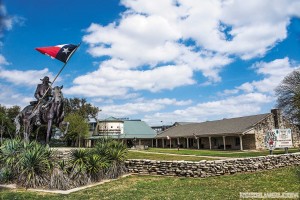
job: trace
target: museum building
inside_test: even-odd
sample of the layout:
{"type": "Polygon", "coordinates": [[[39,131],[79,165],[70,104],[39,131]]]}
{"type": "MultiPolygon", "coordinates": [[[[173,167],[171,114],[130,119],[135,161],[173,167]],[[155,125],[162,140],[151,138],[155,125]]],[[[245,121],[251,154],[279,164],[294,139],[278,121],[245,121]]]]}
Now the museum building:
{"type": "Polygon", "coordinates": [[[109,118],[92,123],[90,123],[90,135],[91,135],[89,139],[92,147],[96,140],[100,138],[107,137],[119,140],[124,142],[129,148],[133,146],[153,146],[153,140],[156,136],[156,132],[149,126],[145,122],[138,119],[132,120],[125,118],[119,118],[109,117],[109,118]]]}
{"type": "Polygon", "coordinates": [[[240,150],[250,150],[252,149],[261,150],[266,148],[264,140],[265,134],[272,129],[292,129],[292,138],[294,147],[299,147],[300,143],[300,136],[299,129],[294,125],[288,122],[282,115],[279,109],[272,109],[270,113],[248,116],[243,117],[231,118],[213,121],[208,121],[200,123],[188,123],[181,125],[177,123],[177,124],[166,130],[157,135],[155,138],[154,146],[165,148],[175,148],[179,146],[181,148],[208,149],[222,149],[227,150],[231,149],[240,150]]]}

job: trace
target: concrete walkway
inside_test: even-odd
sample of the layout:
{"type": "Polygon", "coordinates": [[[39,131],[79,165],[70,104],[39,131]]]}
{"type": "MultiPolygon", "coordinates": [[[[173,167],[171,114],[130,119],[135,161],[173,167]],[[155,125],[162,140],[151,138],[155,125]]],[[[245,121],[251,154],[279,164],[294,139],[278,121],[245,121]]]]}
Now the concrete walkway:
{"type": "MultiPolygon", "coordinates": [[[[52,189],[54,190],[48,189],[35,189],[31,188],[27,189],[28,191],[41,192],[49,193],[62,194],[68,194],[82,190],[99,185],[117,180],[121,178],[122,178],[133,175],[129,173],[130,174],[125,174],[121,176],[116,179],[106,179],[99,182],[83,186],[74,188],[67,190],[58,190],[52,189]]],[[[0,184],[0,188],[14,189],[18,189],[17,185],[15,184],[10,184],[4,185],[6,184],[0,184]]]]}
{"type": "Polygon", "coordinates": [[[205,156],[191,155],[193,154],[189,155],[177,154],[172,153],[168,153],[154,152],[145,151],[133,150],[129,150],[129,151],[142,153],[149,154],[159,154],[166,155],[175,156],[190,157],[208,158],[215,159],[219,159],[221,160],[228,159],[226,160],[231,159],[235,159],[237,158],[230,157],[226,157],[210,156],[205,156]]]}

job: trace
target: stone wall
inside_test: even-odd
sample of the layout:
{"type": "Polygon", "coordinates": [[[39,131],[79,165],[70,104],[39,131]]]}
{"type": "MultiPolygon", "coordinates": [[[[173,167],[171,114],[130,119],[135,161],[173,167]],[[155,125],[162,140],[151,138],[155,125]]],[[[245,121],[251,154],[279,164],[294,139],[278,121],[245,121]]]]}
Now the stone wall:
{"type": "Polygon", "coordinates": [[[273,115],[269,115],[269,116],[256,125],[254,129],[255,135],[255,143],[256,149],[261,150],[266,149],[264,141],[265,135],[268,131],[273,129],[275,128],[275,124],[273,115]]]}
{"type": "MultiPolygon", "coordinates": [[[[281,114],[278,110],[277,116],[278,119],[274,119],[274,115],[270,115],[255,126],[253,132],[255,135],[255,147],[252,147],[252,149],[256,149],[261,150],[266,149],[264,142],[264,138],[266,133],[270,130],[276,128],[275,125],[275,120],[276,120],[279,128],[283,128],[286,129],[290,128],[292,130],[293,144],[295,148],[300,147],[300,133],[299,128],[288,121],[288,120],[281,116],[281,114]]],[[[245,145],[246,143],[247,142],[243,143],[245,145]]],[[[246,149],[248,148],[243,148],[246,149]]]]}
{"type": "Polygon", "coordinates": [[[244,172],[253,172],[263,170],[267,170],[282,167],[293,165],[300,165],[300,153],[295,153],[293,154],[275,155],[246,158],[233,159],[210,161],[205,161],[205,160],[197,162],[185,161],[157,161],[153,160],[133,159],[125,161],[125,164],[128,169],[129,173],[143,174],[154,175],[177,176],[182,177],[203,177],[218,176],[222,175],[239,173],[244,172]]]}

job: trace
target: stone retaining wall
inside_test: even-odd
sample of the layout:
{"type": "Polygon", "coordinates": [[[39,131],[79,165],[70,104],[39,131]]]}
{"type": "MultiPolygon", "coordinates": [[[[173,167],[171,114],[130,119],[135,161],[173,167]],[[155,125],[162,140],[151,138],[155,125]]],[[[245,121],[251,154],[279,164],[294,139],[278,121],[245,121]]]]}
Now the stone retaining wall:
{"type": "Polygon", "coordinates": [[[129,173],[143,174],[156,175],[174,176],[187,177],[203,177],[218,176],[222,175],[239,173],[244,172],[253,172],[261,170],[266,170],[288,166],[295,165],[300,165],[300,153],[292,153],[294,154],[275,155],[245,158],[223,160],[207,161],[205,160],[197,162],[187,161],[160,161],[152,160],[136,159],[132,159],[125,161],[125,164],[128,169],[129,173]]]}

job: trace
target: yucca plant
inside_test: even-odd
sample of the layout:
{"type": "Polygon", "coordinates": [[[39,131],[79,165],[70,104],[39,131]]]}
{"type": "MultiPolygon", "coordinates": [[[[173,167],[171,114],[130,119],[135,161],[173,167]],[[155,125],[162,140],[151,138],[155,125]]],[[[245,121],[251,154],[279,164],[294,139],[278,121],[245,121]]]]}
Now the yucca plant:
{"type": "Polygon", "coordinates": [[[95,153],[104,157],[107,155],[107,151],[110,147],[110,146],[113,141],[111,138],[101,138],[100,140],[99,138],[95,145],[94,150],[95,153]]]}
{"type": "Polygon", "coordinates": [[[127,156],[127,150],[126,146],[122,143],[118,141],[110,141],[106,152],[106,156],[107,158],[110,162],[110,166],[107,172],[107,177],[110,178],[116,178],[123,174],[126,170],[126,168],[124,162],[126,160],[127,156]]]}
{"type": "Polygon", "coordinates": [[[71,151],[70,160],[71,168],[70,177],[73,182],[74,185],[77,186],[84,185],[90,182],[91,180],[86,170],[87,168],[88,156],[90,152],[89,150],[83,149],[75,149],[71,151]]]}
{"type": "Polygon", "coordinates": [[[52,189],[57,189],[64,190],[71,189],[73,185],[69,175],[69,166],[68,162],[64,160],[61,160],[56,162],[52,172],[49,186],[52,189]]]}
{"type": "Polygon", "coordinates": [[[92,181],[98,181],[104,178],[104,176],[105,172],[109,165],[109,164],[108,160],[104,157],[100,155],[96,154],[95,154],[91,152],[91,153],[88,157],[87,167],[86,170],[89,175],[90,176],[92,181]]]}
{"type": "Polygon", "coordinates": [[[3,181],[1,182],[10,181],[16,178],[16,177],[19,173],[20,169],[20,164],[19,166],[20,160],[20,154],[23,150],[23,142],[19,139],[12,139],[10,140],[5,140],[0,148],[0,166],[2,170],[1,171],[1,178],[5,178],[1,180],[3,181]],[[9,174],[11,175],[7,176],[5,176],[9,174]]]}
{"type": "Polygon", "coordinates": [[[25,145],[24,151],[20,154],[20,174],[18,177],[18,184],[27,188],[31,187],[32,188],[36,188],[36,187],[48,185],[48,184],[50,180],[50,176],[53,166],[53,152],[47,147],[43,146],[36,142],[32,142],[30,143],[25,145]]]}
{"type": "Polygon", "coordinates": [[[11,183],[13,181],[14,177],[14,175],[11,169],[12,168],[2,167],[0,171],[0,183],[11,183]]]}
{"type": "Polygon", "coordinates": [[[70,178],[68,172],[67,174],[67,170],[64,170],[59,167],[54,167],[51,174],[49,187],[50,189],[54,189],[67,190],[72,188],[73,184],[71,179],[70,178]]]}

